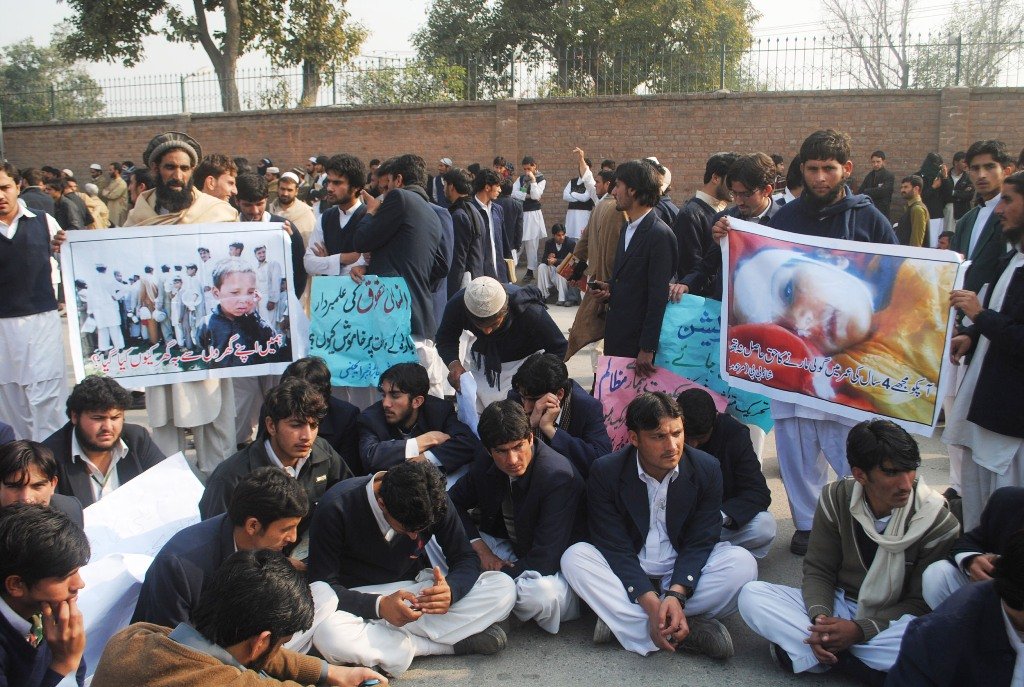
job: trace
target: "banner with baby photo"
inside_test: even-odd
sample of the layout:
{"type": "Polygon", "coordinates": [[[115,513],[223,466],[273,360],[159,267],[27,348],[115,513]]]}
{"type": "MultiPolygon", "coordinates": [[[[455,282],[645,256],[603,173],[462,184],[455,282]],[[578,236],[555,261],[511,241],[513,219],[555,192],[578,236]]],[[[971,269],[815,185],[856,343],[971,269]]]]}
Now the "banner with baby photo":
{"type": "Polygon", "coordinates": [[[820,238],[779,231],[748,222],[732,220],[727,245],[723,244],[723,263],[726,273],[723,314],[725,332],[720,341],[720,362],[723,378],[732,386],[857,420],[886,417],[914,432],[930,435],[936,423],[944,395],[953,375],[944,370],[954,321],[949,305],[950,292],[960,286],[967,265],[956,252],[820,238]]]}
{"type": "Polygon", "coordinates": [[[216,378],[278,374],[305,350],[304,314],[294,294],[290,238],[280,223],[210,224],[143,227],[68,232],[60,256],[72,356],[77,380],[92,373],[115,378],[127,386],[141,387],[216,378]]]}

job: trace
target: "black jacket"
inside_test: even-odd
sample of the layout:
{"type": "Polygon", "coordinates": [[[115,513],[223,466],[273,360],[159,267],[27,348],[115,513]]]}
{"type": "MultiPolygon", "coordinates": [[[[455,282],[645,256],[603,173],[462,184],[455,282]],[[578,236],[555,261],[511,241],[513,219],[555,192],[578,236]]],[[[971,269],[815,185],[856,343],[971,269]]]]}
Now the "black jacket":
{"type": "Polygon", "coordinates": [[[720,250],[712,256],[711,250],[718,246],[712,236],[713,219],[716,213],[709,204],[695,196],[687,201],[680,209],[672,228],[677,242],[678,258],[676,270],[676,281],[687,286],[690,293],[701,296],[721,300],[722,289],[721,278],[721,255],[720,250]]]}
{"type": "Polygon", "coordinates": [[[731,529],[737,529],[745,525],[759,513],[767,510],[771,502],[771,495],[752,444],[748,427],[728,414],[719,413],[708,441],[698,448],[714,457],[720,462],[723,484],[723,502],[721,510],[733,520],[731,529]]]}
{"type": "Polygon", "coordinates": [[[338,596],[338,609],[368,619],[377,619],[376,600],[379,594],[354,591],[355,587],[391,583],[413,579],[422,569],[431,567],[423,548],[433,535],[444,553],[449,570],[445,578],[451,590],[452,604],[456,603],[470,591],[480,574],[479,558],[470,545],[463,526],[450,499],[443,519],[420,533],[416,541],[397,533],[390,542],[385,541],[371,508],[367,494],[367,485],[373,475],[344,480],[329,490],[314,514],[310,531],[309,580],[329,583],[338,596]]]}
{"type": "Polygon", "coordinates": [[[84,530],[84,517],[82,504],[75,497],[54,493],[51,497],[49,507],[66,515],[80,528],[84,530]]]}
{"type": "MultiPolygon", "coordinates": [[[[591,539],[621,582],[631,601],[655,588],[640,564],[638,556],[645,544],[650,524],[650,509],[647,488],[638,475],[637,448],[627,446],[597,460],[592,466],[587,489],[588,525],[591,539]]],[[[702,451],[686,446],[679,464],[679,475],[669,484],[666,511],[666,528],[677,554],[670,584],[679,584],[693,589],[699,582],[701,573],[713,548],[719,541],[721,529],[722,477],[718,461],[702,451]]]]}
{"type": "Polygon", "coordinates": [[[576,240],[568,237],[563,240],[561,247],[558,246],[554,238],[548,239],[545,243],[543,251],[543,259],[546,265],[549,254],[555,254],[555,260],[554,267],[558,267],[567,256],[572,253],[576,245],[576,240]]]}
{"type": "Polygon", "coordinates": [[[1024,526],[1024,487],[1003,487],[995,491],[990,497],[982,513],[979,525],[970,531],[963,534],[954,544],[950,554],[950,560],[954,562],[957,555],[965,553],[989,553],[1002,554],[1012,535],[1024,526]]]}
{"type": "Polygon", "coordinates": [[[636,358],[641,350],[656,351],[668,298],[669,283],[675,273],[678,261],[676,238],[669,226],[652,210],[639,223],[627,249],[625,245],[626,229],[621,230],[609,285],[611,290],[606,319],[605,338],[605,355],[636,358]]]}
{"type": "Polygon", "coordinates": [[[541,442],[535,442],[533,459],[525,475],[514,482],[496,466],[490,455],[482,447],[470,470],[451,487],[449,497],[457,510],[470,540],[479,538],[480,530],[498,538],[509,538],[502,511],[503,501],[511,489],[516,540],[512,544],[517,558],[512,566],[501,570],[514,578],[529,569],[544,575],[552,575],[560,570],[560,557],[570,545],[581,539],[585,533],[586,514],[584,496],[585,482],[568,460],[541,442]],[[479,529],[468,512],[479,508],[479,529]]]}
{"type": "MultiPolygon", "coordinates": [[[[42,442],[52,451],[57,463],[58,484],[55,492],[68,496],[75,497],[84,508],[95,502],[91,485],[91,476],[86,465],[80,461],[72,461],[71,444],[73,426],[69,421],[59,430],[42,442]]],[[[117,464],[118,482],[122,485],[165,459],[164,455],[152,440],[147,430],[141,426],[124,423],[121,437],[129,451],[117,464]]]]}
{"type": "Polygon", "coordinates": [[[894,174],[886,168],[869,171],[861,183],[858,193],[868,196],[880,212],[888,218],[890,212],[895,182],[894,174]]]}
{"type": "Polygon", "coordinates": [[[454,247],[452,261],[447,280],[447,294],[449,299],[462,288],[463,277],[468,271],[471,280],[484,275],[484,261],[482,252],[484,225],[484,221],[474,204],[467,199],[463,199],[449,207],[454,227],[454,247]]]}
{"type": "Polygon", "coordinates": [[[896,245],[898,241],[889,220],[879,212],[867,196],[853,194],[850,188],[846,187],[846,195],[838,202],[820,209],[807,201],[806,194],[780,207],[771,218],[770,227],[799,234],[885,244],[896,245]]]}
{"type": "Polygon", "coordinates": [[[503,193],[495,202],[503,208],[504,224],[503,237],[505,241],[506,254],[518,249],[522,243],[523,227],[523,202],[503,193]]]}
{"type": "Polygon", "coordinates": [[[966,172],[954,183],[953,190],[954,220],[958,220],[966,214],[972,207],[976,192],[972,181],[969,174],[966,172]]]}
{"type": "Polygon", "coordinates": [[[957,221],[954,236],[950,243],[950,249],[956,251],[971,261],[964,278],[963,289],[979,293],[984,284],[990,284],[989,291],[994,287],[995,282],[1003,269],[999,259],[1007,254],[1006,241],[1002,235],[1001,220],[994,212],[990,214],[984,226],[979,228],[976,221],[981,207],[975,207],[957,221]],[[972,237],[976,232],[980,232],[974,246],[973,252],[968,254],[972,237]]]}
{"type": "Polygon", "coordinates": [[[32,212],[37,214],[41,212],[55,216],[55,205],[53,199],[48,195],[39,187],[28,187],[21,192],[19,197],[32,212]]]}
{"type": "Polygon", "coordinates": [[[405,461],[405,447],[408,438],[413,438],[430,431],[441,431],[450,436],[450,440],[429,450],[441,463],[443,472],[450,473],[471,462],[477,450],[481,448],[480,442],[469,427],[460,421],[451,403],[442,399],[428,395],[419,409],[417,420],[405,438],[395,426],[387,424],[380,401],[368,407],[358,418],[358,432],[361,460],[366,472],[372,473],[392,467],[405,461]]]}

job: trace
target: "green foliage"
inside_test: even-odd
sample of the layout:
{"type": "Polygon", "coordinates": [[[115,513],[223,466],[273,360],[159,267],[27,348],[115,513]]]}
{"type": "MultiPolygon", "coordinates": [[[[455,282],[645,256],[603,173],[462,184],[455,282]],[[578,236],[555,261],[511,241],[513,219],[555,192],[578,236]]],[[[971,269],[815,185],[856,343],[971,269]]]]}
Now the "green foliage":
{"type": "Polygon", "coordinates": [[[340,88],[349,104],[360,105],[377,105],[434,102],[449,102],[465,99],[466,85],[466,72],[463,67],[447,64],[443,59],[429,63],[419,60],[408,60],[401,66],[383,66],[377,69],[364,69],[339,75],[344,81],[340,88]]]}
{"type": "Polygon", "coordinates": [[[104,111],[101,88],[84,70],[66,61],[51,47],[38,47],[30,40],[25,43],[11,45],[4,49],[0,58],[0,109],[5,122],[30,122],[100,117],[104,111]]]}

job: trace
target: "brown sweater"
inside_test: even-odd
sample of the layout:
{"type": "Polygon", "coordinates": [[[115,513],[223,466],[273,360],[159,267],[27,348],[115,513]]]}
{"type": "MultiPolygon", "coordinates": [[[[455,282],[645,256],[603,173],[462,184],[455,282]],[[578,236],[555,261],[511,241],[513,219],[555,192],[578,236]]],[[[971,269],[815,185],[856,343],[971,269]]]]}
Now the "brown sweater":
{"type": "MultiPolygon", "coordinates": [[[[855,479],[847,478],[828,484],[822,491],[814,517],[808,548],[803,564],[802,596],[810,619],[822,614],[833,616],[836,589],[842,589],[848,599],[856,600],[869,568],[864,554],[858,546],[855,528],[861,528],[849,510],[855,479]]],[[[887,628],[890,622],[906,614],[920,616],[930,611],[922,596],[922,574],[931,563],[945,558],[959,534],[959,523],[948,510],[942,509],[929,531],[905,551],[906,565],[903,594],[900,601],[875,617],[855,620],[863,631],[865,643],[887,628]]]]}
{"type": "Polygon", "coordinates": [[[223,663],[211,656],[178,643],[168,637],[170,629],[146,623],[136,623],[114,635],[105,647],[92,682],[93,687],[122,687],[130,685],[144,685],[148,687],[266,687],[270,685],[282,685],[286,687],[299,687],[318,684],[323,664],[321,660],[284,649],[279,650],[267,664],[264,669],[267,674],[280,679],[276,681],[264,679],[252,670],[243,671],[223,663]]]}

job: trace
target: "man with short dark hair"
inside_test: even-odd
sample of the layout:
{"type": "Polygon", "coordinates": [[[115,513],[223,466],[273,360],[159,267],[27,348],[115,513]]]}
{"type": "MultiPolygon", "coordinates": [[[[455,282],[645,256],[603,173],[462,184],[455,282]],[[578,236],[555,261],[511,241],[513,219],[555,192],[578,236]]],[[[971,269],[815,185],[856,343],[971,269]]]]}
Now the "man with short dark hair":
{"type": "MultiPolygon", "coordinates": [[[[199,506],[203,519],[209,519],[226,511],[236,485],[248,474],[259,467],[278,467],[300,482],[307,493],[311,515],[329,487],[340,480],[350,478],[352,474],[344,460],[326,441],[317,436],[319,422],[327,411],[327,404],[320,391],[302,379],[288,379],[271,390],[264,401],[265,416],[256,440],[226,460],[214,470],[208,481],[199,506]]],[[[310,521],[306,517],[300,529],[300,535],[304,533],[310,521]]]]}
{"type": "Polygon", "coordinates": [[[464,472],[463,468],[471,463],[480,446],[479,441],[467,425],[460,421],[451,403],[429,395],[429,380],[425,369],[417,363],[398,363],[382,373],[377,387],[383,399],[364,410],[357,421],[362,464],[368,473],[384,470],[408,460],[424,460],[434,465],[447,475],[449,487],[464,472]]]}
{"type": "Polygon", "coordinates": [[[923,179],[917,175],[908,175],[901,180],[900,193],[906,204],[904,212],[898,222],[893,225],[897,238],[902,245],[917,247],[923,246],[927,238],[929,216],[927,208],[921,200],[921,194],[924,184],[923,179]]]}
{"type": "Polygon", "coordinates": [[[654,359],[668,298],[668,286],[676,270],[678,247],[673,231],[651,211],[661,195],[658,178],[653,165],[649,161],[633,160],[618,167],[615,172],[616,186],[612,192],[616,201],[616,210],[627,213],[628,221],[621,233],[611,275],[607,281],[594,281],[594,298],[606,302],[608,310],[605,337],[605,355],[635,358],[637,372],[645,377],[654,372],[654,359]]]}
{"type": "Polygon", "coordinates": [[[84,229],[88,223],[85,216],[84,203],[75,202],[79,200],[70,189],[67,181],[59,177],[46,181],[44,192],[54,201],[54,217],[61,229],[66,231],[84,229]]]}
{"type": "Polygon", "coordinates": [[[584,478],[588,476],[591,464],[599,457],[611,452],[612,447],[604,422],[604,413],[600,402],[589,394],[576,382],[570,378],[565,364],[558,356],[546,353],[537,353],[527,358],[513,376],[509,397],[521,403],[537,439],[568,459],[584,478]]]}
{"type": "Polygon", "coordinates": [[[472,191],[472,179],[467,171],[454,167],[439,177],[443,184],[443,197],[452,216],[454,237],[453,257],[447,280],[447,294],[449,298],[475,278],[483,275],[485,270],[483,250],[486,241],[484,221],[480,214],[480,210],[471,202],[469,197],[472,191]]]}
{"type": "Polygon", "coordinates": [[[883,215],[888,219],[891,205],[895,182],[894,174],[886,168],[886,156],[883,150],[875,150],[870,157],[871,171],[866,174],[859,188],[858,193],[868,196],[883,215]]]}
{"type": "MultiPolygon", "coordinates": [[[[182,529],[167,541],[148,568],[131,622],[145,622],[172,628],[189,620],[199,603],[201,594],[225,559],[233,552],[266,549],[281,552],[297,543],[299,523],[308,515],[309,505],[305,490],[299,482],[275,467],[260,467],[247,474],[234,488],[227,512],[182,529]]],[[[337,609],[337,598],[326,584],[314,582],[311,586],[315,608],[315,621],[307,631],[296,635],[285,647],[304,653],[310,648],[313,634],[318,624],[337,609]]],[[[305,570],[304,562],[290,559],[297,569],[305,570]]]]}
{"type": "Polygon", "coordinates": [[[955,152],[953,159],[953,167],[950,171],[950,179],[953,184],[953,196],[954,220],[958,222],[973,206],[976,194],[971,176],[968,172],[968,165],[966,159],[966,151],[955,152]]]}
{"type": "Polygon", "coordinates": [[[329,666],[325,661],[288,650],[287,645],[316,626],[316,601],[302,576],[280,553],[270,550],[240,550],[229,555],[207,583],[191,615],[172,628],[146,623],[133,624],[112,637],[106,646],[92,682],[96,687],[119,687],[126,684],[149,685],[157,683],[211,687],[236,687],[242,685],[337,685],[347,687],[365,684],[368,679],[385,686],[387,679],[368,668],[329,666]]]}
{"type": "Polygon", "coordinates": [[[522,251],[526,254],[527,266],[524,283],[533,280],[538,263],[538,250],[540,240],[548,235],[543,216],[541,201],[546,185],[546,179],[539,172],[535,158],[530,155],[523,157],[521,164],[523,173],[513,185],[511,197],[523,203],[523,222],[522,251]]]}
{"type": "Polygon", "coordinates": [[[687,444],[711,455],[719,461],[723,479],[722,525],[720,539],[748,550],[758,559],[766,556],[776,536],[777,527],[774,517],[767,510],[771,502],[771,495],[752,443],[749,428],[728,414],[718,412],[711,395],[702,388],[691,388],[681,393],[676,399],[685,420],[687,444]]]}
{"type": "Polygon", "coordinates": [[[561,306],[573,305],[568,302],[568,290],[569,286],[565,278],[558,273],[558,267],[573,251],[577,241],[572,238],[567,238],[567,231],[565,225],[556,224],[551,229],[552,237],[546,242],[542,253],[543,257],[536,274],[537,278],[537,285],[547,302],[550,298],[550,293],[553,288],[556,292],[556,305],[561,306]]]}
{"type": "Polygon", "coordinates": [[[514,275],[510,274],[508,261],[513,257],[506,235],[505,207],[497,202],[501,192],[501,182],[496,173],[491,170],[482,170],[474,176],[472,188],[473,192],[472,204],[478,210],[483,221],[483,230],[480,236],[480,250],[483,262],[483,276],[491,277],[504,284],[511,282],[514,275]]]}
{"type": "Polygon", "coordinates": [[[462,524],[445,491],[444,476],[431,464],[420,461],[406,461],[383,472],[343,481],[330,490],[312,518],[309,578],[328,582],[337,593],[339,610],[321,625],[313,642],[319,652],[332,663],[351,662],[363,665],[377,665],[395,676],[406,671],[415,656],[437,654],[498,653],[506,644],[505,632],[496,624],[508,616],[516,600],[515,585],[509,576],[495,571],[480,572],[479,560],[469,543],[462,524]],[[433,536],[443,553],[449,573],[426,566],[425,547],[433,536]]]}
{"type": "Polygon", "coordinates": [[[598,614],[594,642],[608,641],[613,634],[624,648],[644,656],[660,649],[672,652],[681,649],[720,658],[733,656],[733,643],[727,629],[716,619],[734,613],[740,587],[757,577],[757,564],[747,550],[717,541],[721,527],[722,476],[716,459],[684,443],[684,420],[674,400],[665,393],[642,393],[628,405],[626,416],[630,445],[600,458],[591,466],[587,496],[590,543],[576,543],[562,556],[561,569],[575,592],[598,614]]]}
{"type": "Polygon", "coordinates": [[[58,480],[57,467],[52,451],[41,443],[23,440],[15,440],[0,446],[0,508],[17,503],[32,503],[50,507],[64,513],[80,528],[84,528],[83,508],[80,502],[75,498],[55,493],[58,480]]]}
{"type": "Polygon", "coordinates": [[[153,441],[145,427],[125,422],[125,413],[132,403],[131,394],[112,378],[92,375],[76,385],[67,400],[66,409],[69,422],[43,442],[53,453],[58,466],[58,493],[74,497],[87,507],[163,460],[166,456],[153,441]]]}
{"type": "Polygon", "coordinates": [[[772,656],[786,672],[825,672],[837,666],[842,670],[867,672],[876,679],[894,664],[902,637],[911,618],[929,612],[922,595],[922,576],[928,565],[947,556],[960,528],[941,495],[931,490],[915,475],[921,460],[918,446],[910,434],[889,420],[875,420],[860,422],[849,431],[846,451],[853,476],[829,483],[821,493],[804,562],[801,589],[764,582],[749,582],[739,594],[739,611],[748,626],[771,643],[772,656]]]}
{"type": "Polygon", "coordinates": [[[367,210],[359,198],[366,182],[366,171],[362,162],[353,155],[341,154],[330,157],[326,164],[326,181],[327,199],[331,206],[317,218],[305,252],[304,265],[310,275],[347,276],[355,266],[365,266],[366,262],[354,246],[355,230],[367,210]]]}
{"type": "Polygon", "coordinates": [[[468,471],[450,490],[450,498],[460,517],[483,569],[503,572],[516,581],[516,602],[512,612],[523,622],[533,620],[548,633],[557,633],[561,623],[579,618],[579,600],[559,571],[559,561],[566,548],[584,536],[586,519],[583,479],[567,459],[535,438],[528,416],[515,400],[493,402],[481,415],[478,430],[484,450],[468,471]],[[479,509],[479,528],[470,515],[471,509],[479,509]]]}
{"type": "Polygon", "coordinates": [[[223,201],[228,202],[237,194],[236,180],[239,175],[239,170],[232,158],[222,154],[211,154],[203,158],[195,168],[193,175],[193,185],[204,193],[223,201]]]}
{"type": "MultiPolygon", "coordinates": [[[[590,160],[586,158],[582,149],[578,147],[573,150],[579,174],[567,183],[563,192],[563,200],[568,203],[565,221],[565,229],[567,236],[574,242],[580,238],[595,204],[592,194],[594,179],[591,169],[592,164],[590,160]]],[[[548,256],[545,249],[544,257],[548,256]]]]}
{"type": "Polygon", "coordinates": [[[86,641],[83,617],[77,606],[78,592],[86,586],[78,570],[90,560],[90,546],[85,534],[62,513],[37,504],[19,503],[0,509],[0,682],[11,687],[53,687],[74,672],[74,682],[82,686],[87,672],[83,657],[86,641]]]}
{"type": "Polygon", "coordinates": [[[42,173],[38,168],[28,168],[21,173],[21,189],[19,197],[32,212],[42,212],[53,216],[55,212],[54,200],[44,191],[45,185],[42,173]]]}

